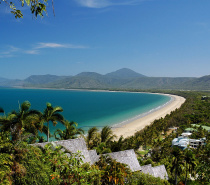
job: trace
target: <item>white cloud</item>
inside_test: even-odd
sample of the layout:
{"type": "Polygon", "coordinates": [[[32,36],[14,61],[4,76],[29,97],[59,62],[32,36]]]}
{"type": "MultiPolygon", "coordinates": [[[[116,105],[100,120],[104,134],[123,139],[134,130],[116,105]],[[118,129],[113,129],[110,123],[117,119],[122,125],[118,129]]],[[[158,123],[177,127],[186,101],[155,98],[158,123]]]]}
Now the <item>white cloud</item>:
{"type": "Polygon", "coordinates": [[[36,48],[40,49],[41,48],[66,48],[66,45],[55,43],[38,43],[38,46],[36,48]]]}
{"type": "Polygon", "coordinates": [[[9,58],[14,56],[14,53],[18,52],[22,49],[12,46],[8,46],[8,49],[4,51],[0,52],[0,58],[9,58]]]}
{"type": "Polygon", "coordinates": [[[147,1],[145,0],[117,0],[119,1],[115,0],[74,0],[81,6],[82,6],[90,8],[103,8],[111,6],[128,5],[135,5],[143,1],[147,1]]]}
{"type": "Polygon", "coordinates": [[[22,54],[26,54],[35,55],[40,54],[40,50],[46,48],[61,48],[78,49],[85,49],[89,47],[81,45],[67,44],[51,43],[39,43],[35,45],[37,46],[30,49],[25,49],[19,48],[12,46],[8,46],[4,51],[0,51],[0,58],[7,58],[14,57],[22,53],[22,54]]]}
{"type": "Polygon", "coordinates": [[[37,50],[25,50],[24,53],[31,54],[39,54],[39,51],[37,50]]]}
{"type": "Polygon", "coordinates": [[[14,55],[8,54],[6,55],[0,54],[0,58],[9,58],[14,57],[14,55]]]}
{"type": "Polygon", "coordinates": [[[66,48],[79,49],[88,48],[85,46],[77,45],[69,44],[65,44],[51,43],[38,43],[38,47],[37,45],[36,49],[47,48],[66,48]]]}
{"type": "Polygon", "coordinates": [[[101,8],[106,7],[111,5],[109,1],[107,0],[75,0],[76,2],[82,6],[92,8],[101,8]]]}

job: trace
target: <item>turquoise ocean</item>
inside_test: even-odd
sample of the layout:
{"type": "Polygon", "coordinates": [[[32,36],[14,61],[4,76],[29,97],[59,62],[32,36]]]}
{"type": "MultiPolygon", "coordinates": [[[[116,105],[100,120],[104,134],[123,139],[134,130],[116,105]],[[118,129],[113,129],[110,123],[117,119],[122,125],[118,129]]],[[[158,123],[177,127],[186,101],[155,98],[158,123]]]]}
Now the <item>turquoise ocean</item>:
{"type": "MultiPolygon", "coordinates": [[[[95,126],[99,128],[99,129],[107,125],[114,127],[118,127],[122,124],[125,124],[146,114],[164,105],[172,99],[168,96],[156,94],[144,93],[119,92],[97,91],[64,90],[31,89],[0,88],[0,105],[5,111],[7,114],[13,110],[18,110],[19,104],[27,100],[31,102],[31,109],[36,109],[42,111],[45,109],[47,101],[49,102],[54,106],[61,106],[64,110],[62,114],[66,119],[70,121],[74,121],[78,123],[78,127],[83,129],[86,131],[91,127],[95,126]]],[[[60,123],[56,127],[52,126],[50,127],[50,131],[53,132],[58,128],[64,128],[60,123]]]]}

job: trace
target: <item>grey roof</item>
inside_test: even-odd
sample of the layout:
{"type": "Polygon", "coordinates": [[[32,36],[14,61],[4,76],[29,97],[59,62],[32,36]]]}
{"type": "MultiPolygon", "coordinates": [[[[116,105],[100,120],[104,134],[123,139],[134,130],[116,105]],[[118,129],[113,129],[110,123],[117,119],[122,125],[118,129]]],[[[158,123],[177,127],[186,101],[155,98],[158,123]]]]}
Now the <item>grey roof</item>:
{"type": "MultiPolygon", "coordinates": [[[[83,161],[84,162],[88,162],[91,164],[93,164],[99,160],[99,154],[98,156],[95,150],[88,150],[85,142],[84,138],[78,138],[77,139],[73,139],[57,141],[52,142],[56,144],[56,145],[60,145],[62,146],[73,153],[78,153],[76,152],[80,151],[82,156],[84,156],[83,161]]],[[[141,170],[141,168],[138,161],[136,157],[136,155],[133,149],[129,150],[121,151],[119,152],[109,153],[110,157],[121,163],[124,163],[128,165],[132,171],[137,171],[141,170]]],[[[49,143],[50,142],[47,142],[43,143],[37,143],[32,145],[44,147],[45,145],[49,143]]]]}
{"type": "Polygon", "coordinates": [[[141,170],[141,166],[140,166],[138,161],[136,157],[136,155],[133,149],[129,150],[122,151],[110,153],[107,154],[110,155],[111,158],[116,159],[116,161],[122,163],[126,164],[130,167],[131,171],[137,171],[141,170]]]}
{"type": "MultiPolygon", "coordinates": [[[[84,164],[86,162],[90,162],[91,164],[91,160],[89,154],[89,150],[88,152],[87,147],[84,139],[82,138],[76,138],[78,139],[73,139],[57,141],[52,142],[56,144],[56,145],[60,145],[67,149],[68,150],[73,153],[78,153],[76,152],[80,151],[82,156],[83,156],[83,160],[84,164]]],[[[45,142],[43,143],[37,143],[33,145],[35,145],[43,147],[47,144],[51,142],[45,142]]]]}
{"type": "Polygon", "coordinates": [[[164,179],[168,180],[168,175],[164,165],[160,165],[160,166],[153,167],[154,176],[157,177],[161,177],[159,178],[164,179]]]}
{"type": "Polygon", "coordinates": [[[150,174],[150,175],[154,176],[153,167],[152,168],[151,164],[146,165],[142,166],[141,167],[141,171],[146,174],[150,174]]]}
{"type": "Polygon", "coordinates": [[[146,174],[149,174],[155,177],[161,177],[159,178],[164,179],[168,180],[168,175],[164,165],[156,166],[157,167],[152,167],[150,163],[149,165],[147,165],[141,166],[141,171],[146,174]]]}
{"type": "Polygon", "coordinates": [[[96,150],[89,150],[89,154],[91,161],[92,162],[89,164],[93,164],[98,161],[99,161],[99,154],[98,156],[96,150]]]}

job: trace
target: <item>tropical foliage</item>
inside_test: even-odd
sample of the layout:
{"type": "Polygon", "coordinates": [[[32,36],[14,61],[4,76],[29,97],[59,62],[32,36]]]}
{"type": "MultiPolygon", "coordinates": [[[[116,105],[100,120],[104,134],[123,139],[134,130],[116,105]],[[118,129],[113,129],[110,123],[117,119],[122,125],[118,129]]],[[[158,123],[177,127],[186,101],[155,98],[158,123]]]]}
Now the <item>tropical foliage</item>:
{"type": "Polygon", "coordinates": [[[176,94],[185,97],[186,101],[181,108],[172,112],[163,119],[156,120],[149,126],[127,138],[115,138],[110,127],[105,127],[100,131],[96,128],[90,128],[85,138],[89,149],[95,149],[100,154],[129,149],[135,149],[139,161],[141,165],[152,164],[153,167],[164,163],[169,177],[169,181],[167,181],[137,172],[134,173],[129,170],[126,165],[119,163],[107,156],[101,156],[100,161],[93,165],[83,163],[81,154],[76,154],[66,155],[66,153],[71,153],[71,151],[67,151],[61,147],[50,144],[43,149],[28,144],[40,140],[45,141],[39,136],[39,132],[43,132],[50,137],[49,124],[56,125],[59,121],[65,126],[65,130],[57,130],[54,134],[55,138],[59,140],[64,139],[73,139],[83,134],[82,130],[77,128],[77,123],[65,120],[61,113],[63,111],[61,107],[53,107],[49,102],[43,113],[37,110],[32,110],[30,102],[27,101],[20,104],[19,109],[6,114],[2,107],[0,110],[0,184],[100,184],[170,184],[210,184],[210,163],[209,159],[210,153],[209,132],[200,127],[193,132],[192,137],[200,138],[205,136],[207,144],[196,149],[188,149],[182,150],[178,148],[171,147],[172,140],[180,134],[193,123],[200,125],[210,126],[210,98],[203,99],[202,96],[209,96],[210,92],[186,92],[176,92],[176,94]],[[178,127],[177,132],[171,131],[171,127],[178,127]]]}
{"type": "Polygon", "coordinates": [[[58,129],[54,132],[55,139],[60,140],[74,139],[79,135],[85,134],[84,133],[84,132],[80,127],[79,129],[77,128],[78,124],[77,123],[73,121],[70,122],[68,120],[64,121],[65,130],[64,128],[64,130],[58,129]]]}
{"type": "MultiPolygon", "coordinates": [[[[43,13],[46,12],[46,7],[48,0],[20,0],[19,3],[13,1],[7,0],[0,0],[0,5],[3,4],[10,7],[12,15],[13,13],[16,19],[17,18],[23,18],[23,14],[20,9],[21,5],[23,8],[25,5],[29,6],[32,14],[36,17],[39,15],[42,17],[43,17],[43,13]],[[19,7],[18,9],[15,7],[19,7]]],[[[52,4],[53,2],[53,0],[52,0],[52,4]]]]}
{"type": "Polygon", "coordinates": [[[88,132],[86,139],[87,145],[89,149],[96,149],[97,153],[100,154],[109,153],[113,151],[111,150],[114,140],[116,137],[113,133],[110,126],[105,126],[105,127],[104,126],[100,132],[97,131],[99,130],[95,127],[89,129],[88,132]]]}
{"type": "Polygon", "coordinates": [[[108,185],[117,184],[121,185],[125,184],[125,178],[128,178],[131,173],[131,172],[128,166],[124,164],[118,162],[107,155],[101,155],[99,160],[100,161],[96,162],[96,166],[98,166],[101,172],[101,184],[104,185],[108,185]]]}
{"type": "Polygon", "coordinates": [[[54,107],[50,104],[52,103],[47,103],[46,106],[47,106],[42,116],[42,123],[45,122],[47,122],[47,142],[49,142],[50,129],[49,124],[50,122],[54,124],[52,125],[55,126],[58,122],[63,123],[64,123],[64,118],[60,112],[64,112],[63,111],[62,107],[58,106],[54,107]]]}

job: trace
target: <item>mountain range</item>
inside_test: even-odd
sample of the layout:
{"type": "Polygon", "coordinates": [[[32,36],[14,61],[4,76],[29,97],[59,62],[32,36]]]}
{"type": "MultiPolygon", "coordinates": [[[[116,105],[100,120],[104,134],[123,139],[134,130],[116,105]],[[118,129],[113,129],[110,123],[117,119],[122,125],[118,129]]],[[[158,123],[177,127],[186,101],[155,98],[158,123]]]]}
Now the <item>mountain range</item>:
{"type": "Polygon", "coordinates": [[[78,89],[143,89],[164,89],[187,90],[210,90],[210,75],[198,78],[194,77],[148,77],[144,75],[138,73],[130,69],[124,68],[122,69],[108,73],[104,75],[94,72],[83,72],[78,74],[74,76],[63,76],[49,75],[51,74],[45,75],[33,75],[23,80],[14,79],[10,79],[0,78],[0,86],[5,87],[23,87],[46,88],[55,88],[78,89]]]}

